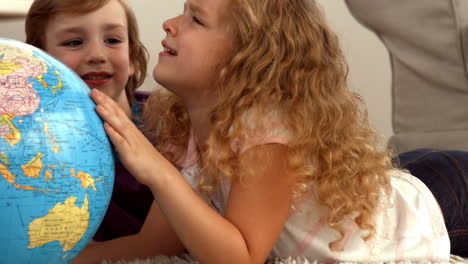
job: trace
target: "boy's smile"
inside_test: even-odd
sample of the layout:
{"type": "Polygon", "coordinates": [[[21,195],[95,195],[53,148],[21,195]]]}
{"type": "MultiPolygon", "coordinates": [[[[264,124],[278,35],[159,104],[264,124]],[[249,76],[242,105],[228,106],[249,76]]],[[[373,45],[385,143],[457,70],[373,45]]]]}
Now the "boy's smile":
{"type": "Polygon", "coordinates": [[[110,81],[113,76],[112,74],[105,72],[89,72],[80,76],[90,88],[91,87],[101,86],[110,81]]]}

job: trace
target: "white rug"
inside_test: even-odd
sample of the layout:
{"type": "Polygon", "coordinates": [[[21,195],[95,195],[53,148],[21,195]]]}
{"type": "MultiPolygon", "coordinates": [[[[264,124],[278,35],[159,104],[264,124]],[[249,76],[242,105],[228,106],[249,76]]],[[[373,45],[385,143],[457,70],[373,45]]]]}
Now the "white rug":
{"type": "MultiPolygon", "coordinates": [[[[180,257],[174,257],[159,256],[151,258],[144,260],[122,261],[113,262],[107,261],[102,262],[102,264],[198,264],[200,263],[189,256],[180,257]]],[[[310,261],[303,258],[298,258],[294,259],[289,257],[288,259],[278,260],[271,260],[266,263],[269,264],[321,264],[316,261],[310,261]]],[[[468,259],[464,259],[460,257],[452,255],[450,262],[437,262],[437,264],[468,264],[468,259]]],[[[436,264],[435,262],[425,261],[416,262],[406,261],[400,262],[381,262],[387,264],[436,264]]],[[[346,262],[341,262],[341,264],[358,264],[360,263],[346,262]]]]}

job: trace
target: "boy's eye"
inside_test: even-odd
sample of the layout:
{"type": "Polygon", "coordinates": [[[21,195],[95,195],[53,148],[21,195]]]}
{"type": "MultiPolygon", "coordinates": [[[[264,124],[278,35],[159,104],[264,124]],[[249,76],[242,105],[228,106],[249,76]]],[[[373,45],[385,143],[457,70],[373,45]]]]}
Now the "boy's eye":
{"type": "Polygon", "coordinates": [[[82,41],[80,40],[66,40],[68,41],[64,41],[62,45],[65,46],[69,46],[73,47],[78,46],[82,44],[82,41]]]}
{"type": "Polygon", "coordinates": [[[121,42],[123,41],[118,38],[109,38],[105,40],[106,43],[111,44],[116,44],[123,43],[121,42]]]}

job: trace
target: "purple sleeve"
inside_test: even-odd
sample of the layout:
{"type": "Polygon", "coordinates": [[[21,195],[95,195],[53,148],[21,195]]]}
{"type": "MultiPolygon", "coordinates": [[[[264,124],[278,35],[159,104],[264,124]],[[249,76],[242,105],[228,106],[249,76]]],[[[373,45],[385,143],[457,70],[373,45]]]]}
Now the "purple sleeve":
{"type": "MultiPolygon", "coordinates": [[[[122,163],[116,160],[115,169],[115,176],[113,192],[108,209],[101,224],[93,238],[97,241],[104,241],[124,236],[135,234],[139,232],[144,222],[153,201],[153,196],[148,187],[138,182],[127,170],[122,163]]],[[[150,93],[137,91],[134,95],[134,101],[132,105],[135,120],[141,115],[143,103],[147,98],[150,93]]]]}

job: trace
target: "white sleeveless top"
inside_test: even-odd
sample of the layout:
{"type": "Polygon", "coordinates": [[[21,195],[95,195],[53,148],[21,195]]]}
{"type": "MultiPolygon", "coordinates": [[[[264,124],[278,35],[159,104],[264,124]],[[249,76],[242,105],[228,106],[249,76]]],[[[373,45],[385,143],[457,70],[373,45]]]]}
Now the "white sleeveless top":
{"type": "MultiPolygon", "coordinates": [[[[376,233],[372,239],[366,242],[362,238],[364,233],[350,217],[345,220],[346,231],[342,246],[344,250],[340,252],[336,252],[329,249],[329,243],[336,240],[340,237],[339,233],[327,225],[325,210],[316,200],[313,191],[309,192],[301,201],[297,202],[271,252],[269,256],[282,258],[303,256],[310,260],[325,262],[347,261],[358,262],[398,261],[409,260],[448,261],[450,257],[450,242],[440,207],[429,189],[418,179],[407,173],[395,170],[390,172],[391,178],[391,191],[388,198],[383,193],[376,218],[376,233]]],[[[254,145],[269,143],[286,143],[291,136],[280,126],[275,126],[269,132],[251,135],[240,144],[232,147],[240,153],[254,145]]],[[[195,142],[192,137],[189,143],[188,152],[184,159],[182,174],[189,183],[197,190],[199,168],[197,163],[199,155],[196,151],[195,142]]],[[[227,205],[230,188],[229,182],[222,182],[218,191],[214,193],[212,202],[222,215],[227,205]]]]}

